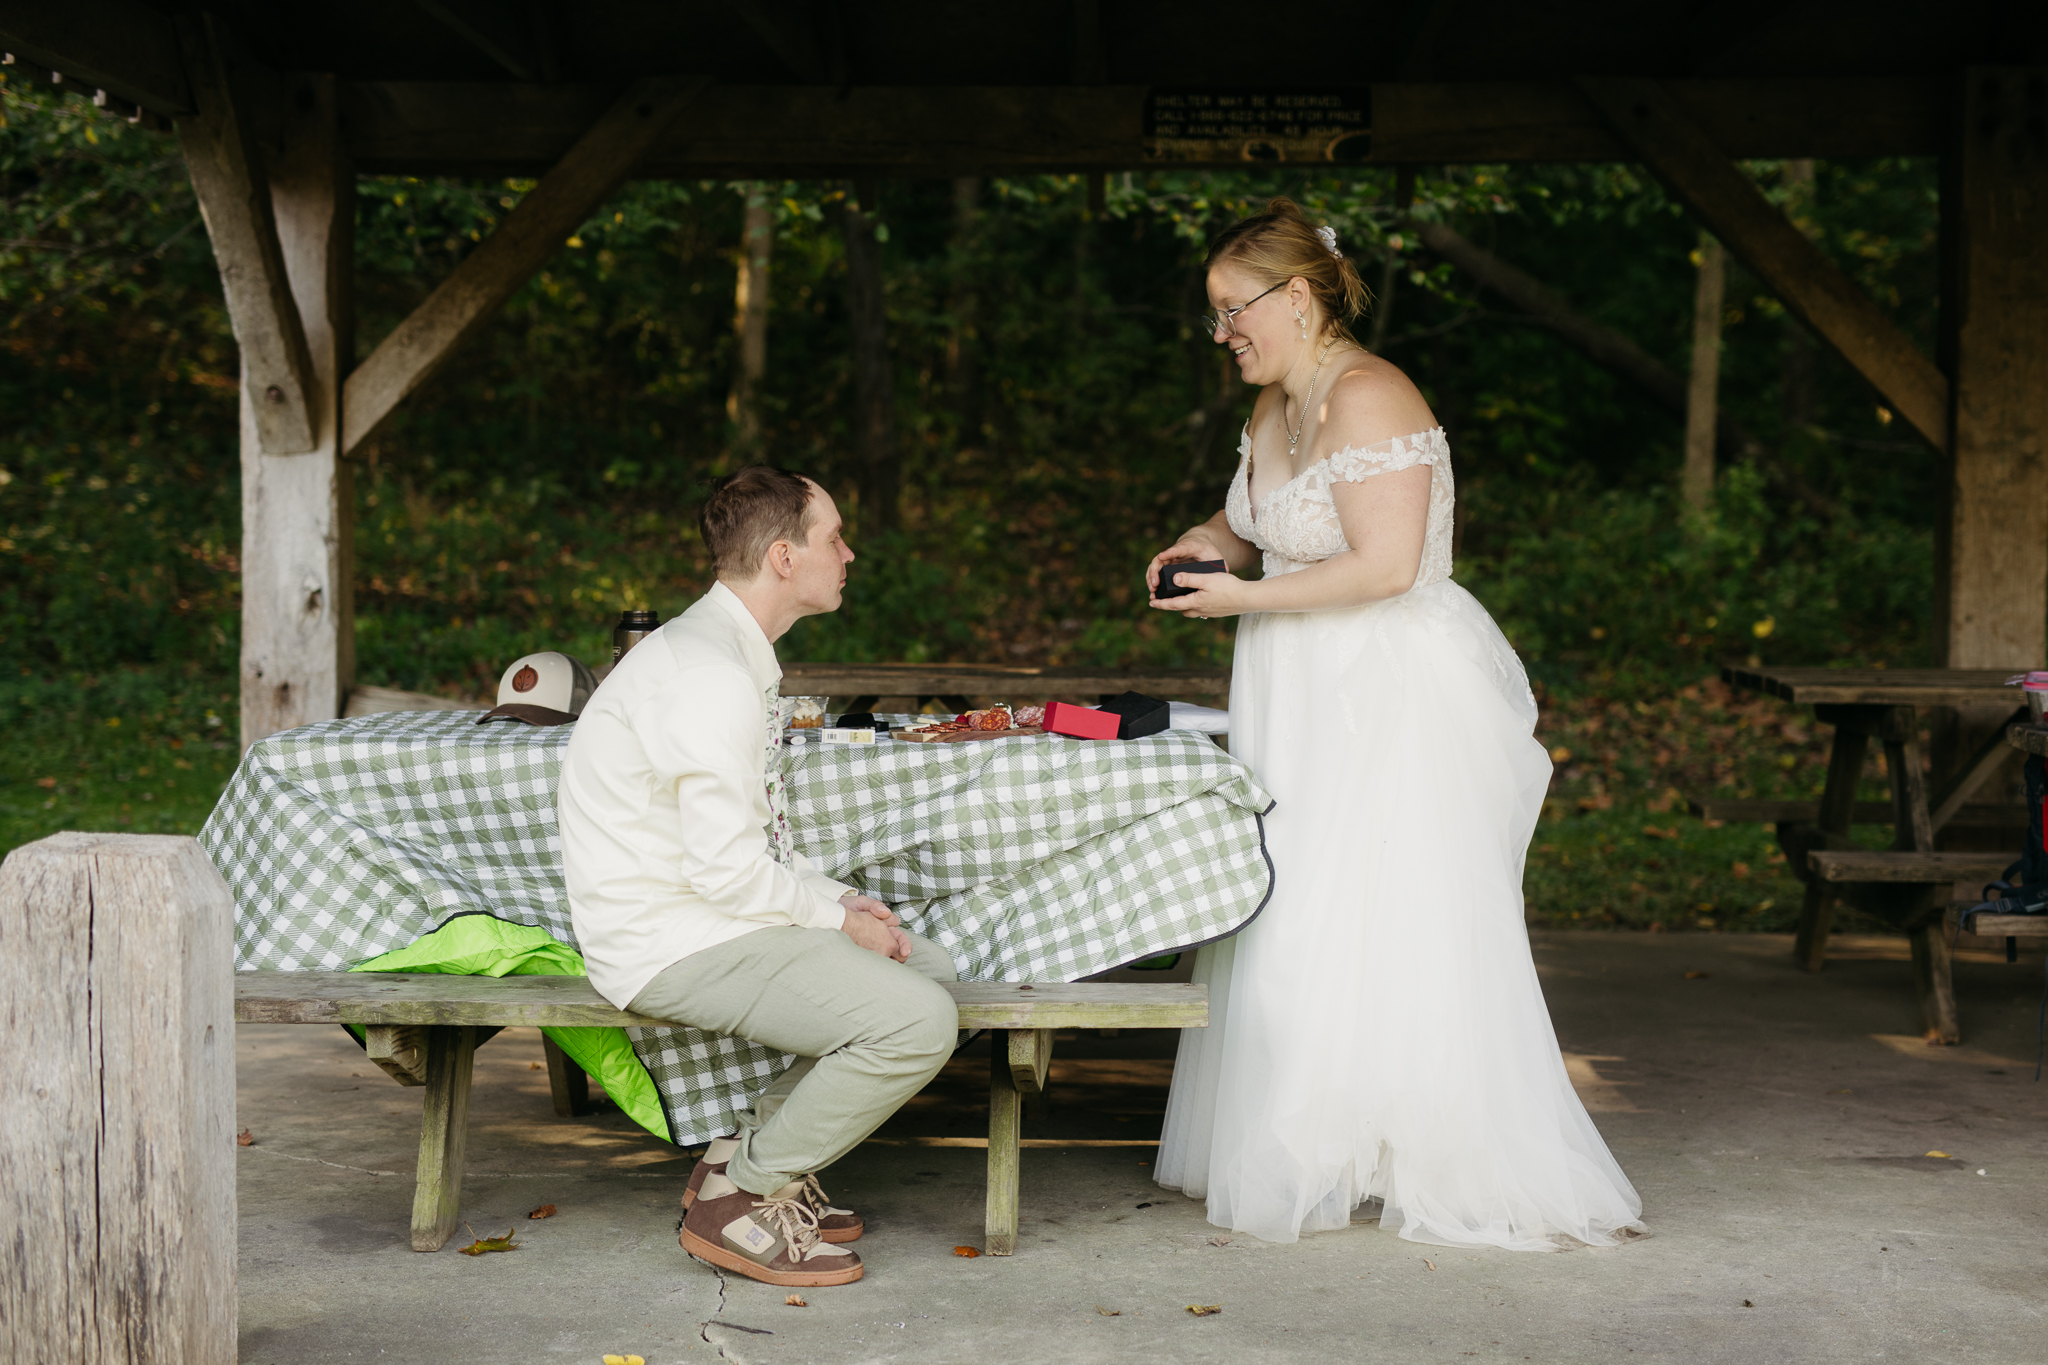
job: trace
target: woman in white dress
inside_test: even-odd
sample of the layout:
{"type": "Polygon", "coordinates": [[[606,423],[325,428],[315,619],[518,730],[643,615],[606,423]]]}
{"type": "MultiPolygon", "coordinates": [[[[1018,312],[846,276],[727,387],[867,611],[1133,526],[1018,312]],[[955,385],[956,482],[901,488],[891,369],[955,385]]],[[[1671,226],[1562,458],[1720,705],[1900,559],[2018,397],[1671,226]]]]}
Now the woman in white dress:
{"type": "Polygon", "coordinates": [[[1183,1032],[1156,1173],[1159,1184],[1205,1198],[1212,1223],[1277,1242],[1347,1225],[1362,1202],[1381,1200],[1380,1223],[1409,1239],[1449,1246],[1542,1249],[1640,1236],[1640,1201],[1571,1088],[1535,972],[1523,919],[1523,861],[1552,770],[1533,732],[1537,708],[1517,656],[1484,609],[1450,578],[1453,490],[1446,438],[1418,390],[1397,367],[1364,351],[1347,329],[1366,293],[1329,229],[1314,229],[1291,202],[1279,200],[1218,238],[1207,263],[1214,340],[1229,347],[1245,381],[1261,387],[1224,510],[1154,558],[1147,575],[1154,590],[1177,561],[1224,560],[1230,573],[1183,576],[1196,593],[1151,603],[1207,620],[1240,614],[1231,697],[1231,746],[1277,800],[1266,824],[1276,889],[1263,914],[1241,934],[1200,951],[1195,978],[1211,987],[1211,1027],[1183,1032]]]}

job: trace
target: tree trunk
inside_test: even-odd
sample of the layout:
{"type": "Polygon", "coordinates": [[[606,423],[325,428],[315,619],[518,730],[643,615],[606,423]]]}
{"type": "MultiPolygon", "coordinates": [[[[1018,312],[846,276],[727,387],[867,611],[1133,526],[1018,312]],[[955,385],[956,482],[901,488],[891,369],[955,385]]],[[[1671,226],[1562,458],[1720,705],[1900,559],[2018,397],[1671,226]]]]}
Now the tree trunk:
{"type": "Polygon", "coordinates": [[[981,181],[978,177],[959,177],[953,181],[954,219],[952,301],[953,326],[947,345],[948,384],[955,407],[962,444],[977,445],[982,437],[981,377],[978,346],[979,299],[971,269],[978,234],[981,181]]]}
{"type": "Polygon", "coordinates": [[[865,532],[894,530],[899,520],[900,464],[896,435],[894,377],[887,332],[885,290],[879,242],[871,213],[876,207],[871,189],[866,204],[849,197],[841,203],[841,225],[847,261],[846,298],[854,357],[855,436],[860,460],[858,489],[860,527],[865,532]]]}
{"type": "Polygon", "coordinates": [[[734,323],[739,353],[727,404],[728,417],[735,423],[739,444],[751,452],[758,451],[762,438],[757,392],[765,371],[770,292],[769,286],[774,227],[773,207],[766,184],[756,184],[748,190],[737,276],[734,323]]]}
{"type": "MultiPolygon", "coordinates": [[[[1815,416],[1815,345],[1812,336],[1798,321],[1787,314],[1781,365],[1781,418],[1787,433],[1811,426],[1815,416]]],[[[1811,159],[1797,159],[1784,162],[1780,175],[1786,191],[1785,210],[1796,226],[1812,235],[1808,220],[1813,200],[1814,167],[1811,159]]]]}
{"type": "MultiPolygon", "coordinates": [[[[1379,289],[1371,304],[1372,318],[1367,349],[1375,354],[1384,348],[1390,325],[1392,303],[1404,254],[1390,246],[1384,256],[1379,289]]],[[[1404,226],[1413,202],[1416,176],[1414,166],[1402,165],[1397,169],[1394,196],[1396,226],[1404,226]]]]}
{"type": "Polygon", "coordinates": [[[1686,439],[1681,491],[1688,506],[1704,511],[1711,501],[1714,484],[1718,379],[1726,272],[1725,253],[1719,242],[1702,232],[1699,247],[1691,367],[1686,410],[1686,439]]]}

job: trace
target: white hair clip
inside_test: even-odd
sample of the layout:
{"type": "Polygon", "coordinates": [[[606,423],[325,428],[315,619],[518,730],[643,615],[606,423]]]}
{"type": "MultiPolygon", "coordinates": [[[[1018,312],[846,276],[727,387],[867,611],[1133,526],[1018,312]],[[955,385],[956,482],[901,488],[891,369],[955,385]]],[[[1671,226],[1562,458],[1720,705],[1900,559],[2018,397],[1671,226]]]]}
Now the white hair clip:
{"type": "Polygon", "coordinates": [[[1331,254],[1341,260],[1342,254],[1338,246],[1337,233],[1333,227],[1325,225],[1316,229],[1316,234],[1331,254]]]}

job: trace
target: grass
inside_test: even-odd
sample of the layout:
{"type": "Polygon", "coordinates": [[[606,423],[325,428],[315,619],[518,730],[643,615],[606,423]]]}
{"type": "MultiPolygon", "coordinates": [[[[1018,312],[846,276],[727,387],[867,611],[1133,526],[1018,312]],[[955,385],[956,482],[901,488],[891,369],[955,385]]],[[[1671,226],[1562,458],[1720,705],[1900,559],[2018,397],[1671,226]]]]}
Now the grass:
{"type": "Polygon", "coordinates": [[[60,830],[197,834],[237,763],[234,679],[199,670],[123,669],[53,678],[28,675],[0,682],[0,726],[8,736],[0,771],[0,848],[9,849],[60,830]]]}
{"type": "MultiPolygon", "coordinates": [[[[1766,825],[1709,825],[1684,811],[1685,794],[1784,799],[1818,797],[1825,774],[1827,733],[1794,708],[1705,680],[1653,702],[1624,703],[1595,697],[1544,698],[1539,733],[1558,769],[1529,854],[1525,883],[1529,922],[1546,928],[1785,931],[1795,924],[1800,893],[1766,825]]],[[[233,678],[197,669],[129,669],[59,678],[24,677],[0,684],[0,720],[10,737],[0,769],[0,850],[64,829],[196,834],[237,762],[233,678]]],[[[1882,758],[1877,759],[1865,795],[1882,798],[1882,758]]],[[[1846,905],[1838,910],[1842,929],[1864,927],[1846,905]]]]}

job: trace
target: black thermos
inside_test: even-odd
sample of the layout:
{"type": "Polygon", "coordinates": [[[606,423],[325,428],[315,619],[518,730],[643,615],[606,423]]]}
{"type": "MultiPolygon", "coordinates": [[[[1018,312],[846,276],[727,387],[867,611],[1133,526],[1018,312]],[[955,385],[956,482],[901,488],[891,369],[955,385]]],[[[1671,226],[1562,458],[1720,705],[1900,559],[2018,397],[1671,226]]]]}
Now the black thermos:
{"type": "Polygon", "coordinates": [[[612,661],[615,666],[626,653],[641,641],[657,631],[661,624],[658,614],[653,610],[640,609],[623,611],[613,633],[612,661]]]}

